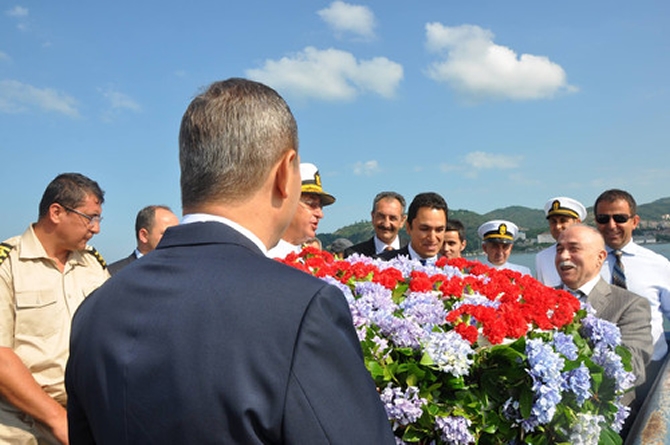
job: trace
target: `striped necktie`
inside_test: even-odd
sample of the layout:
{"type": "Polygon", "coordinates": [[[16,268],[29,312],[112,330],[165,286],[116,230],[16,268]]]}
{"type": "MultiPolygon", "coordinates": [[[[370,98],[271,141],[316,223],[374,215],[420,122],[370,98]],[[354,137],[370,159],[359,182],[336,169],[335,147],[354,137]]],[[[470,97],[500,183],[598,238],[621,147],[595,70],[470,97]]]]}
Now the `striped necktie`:
{"type": "Polygon", "coordinates": [[[624,271],[624,266],[621,260],[622,254],[622,250],[617,249],[612,251],[612,252],[616,259],[612,272],[612,284],[620,287],[627,290],[626,279],[624,271]]]}

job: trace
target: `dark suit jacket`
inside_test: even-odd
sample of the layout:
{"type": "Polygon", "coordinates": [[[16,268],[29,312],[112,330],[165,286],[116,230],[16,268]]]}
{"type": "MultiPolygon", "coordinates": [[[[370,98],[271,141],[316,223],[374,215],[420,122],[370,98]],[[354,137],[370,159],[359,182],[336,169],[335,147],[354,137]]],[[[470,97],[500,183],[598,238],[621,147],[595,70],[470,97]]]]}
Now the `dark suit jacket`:
{"type": "MultiPolygon", "coordinates": [[[[354,245],[348,248],[344,252],[344,259],[353,254],[358,253],[370,257],[377,257],[374,236],[368,240],[362,242],[354,245]]],[[[407,245],[408,241],[406,239],[400,238],[400,244],[401,248],[407,245]]]]}
{"type": "Polygon", "coordinates": [[[66,379],[71,444],[130,444],[355,444],[395,444],[391,428],[374,383],[363,364],[359,340],[353,327],[350,311],[340,290],[302,272],[265,257],[250,240],[218,221],[180,225],[168,229],[156,249],[113,277],[85,300],[74,317],[66,379]]]}
{"type": "Polygon", "coordinates": [[[385,251],[376,256],[380,259],[387,261],[394,258],[398,256],[406,256],[409,258],[411,258],[408,245],[400,248],[400,249],[389,251],[385,251]]]}
{"type": "Polygon", "coordinates": [[[124,258],[113,263],[108,266],[108,268],[110,275],[114,275],[126,266],[130,264],[137,259],[134,250],[128,257],[124,258]]]}
{"type": "MultiPolygon", "coordinates": [[[[632,355],[631,363],[635,374],[638,378],[636,382],[637,387],[645,381],[645,369],[650,360],[654,349],[651,331],[651,322],[650,305],[646,299],[620,287],[608,284],[601,278],[587,297],[587,300],[595,310],[598,317],[616,324],[621,332],[623,345],[629,349],[632,355]]],[[[629,392],[624,397],[623,402],[629,404],[634,396],[633,392],[629,392]]]]}

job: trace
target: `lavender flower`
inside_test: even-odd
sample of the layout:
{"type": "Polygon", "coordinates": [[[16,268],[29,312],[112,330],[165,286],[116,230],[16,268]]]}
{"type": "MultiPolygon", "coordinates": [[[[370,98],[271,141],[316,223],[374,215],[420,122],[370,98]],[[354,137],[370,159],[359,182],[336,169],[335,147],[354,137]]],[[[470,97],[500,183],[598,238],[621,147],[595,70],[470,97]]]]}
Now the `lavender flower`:
{"type": "Polygon", "coordinates": [[[624,405],[619,402],[614,402],[617,408],[617,412],[615,415],[614,424],[613,422],[612,428],[615,432],[619,433],[622,429],[626,420],[630,413],[630,407],[624,405]]]}
{"type": "Polygon", "coordinates": [[[423,398],[419,397],[418,393],[419,389],[414,386],[410,386],[404,391],[400,388],[389,384],[382,392],[380,396],[386,410],[388,417],[392,422],[394,429],[400,426],[404,426],[417,421],[421,416],[423,412],[422,407],[427,401],[423,398]]]}
{"type": "Polygon", "coordinates": [[[393,316],[393,312],[397,310],[397,306],[392,299],[392,292],[379,284],[365,281],[356,283],[354,292],[358,298],[350,304],[350,308],[355,326],[370,325],[380,324],[382,320],[393,316]]]}
{"type": "Polygon", "coordinates": [[[448,417],[436,417],[435,422],[437,431],[440,431],[440,437],[447,445],[463,445],[475,443],[475,438],[469,430],[472,421],[461,416],[450,416],[448,417]]]}
{"type": "Polygon", "coordinates": [[[445,319],[447,312],[441,299],[440,300],[434,292],[410,292],[405,299],[399,306],[403,311],[405,317],[423,326],[426,330],[430,330],[435,326],[445,324],[445,319]]]}
{"type": "Polygon", "coordinates": [[[591,391],[591,379],[589,370],[582,361],[579,367],[563,374],[564,379],[562,389],[570,391],[576,395],[577,403],[580,407],[583,405],[584,401],[590,398],[592,394],[591,391]]]}
{"type": "Polygon", "coordinates": [[[555,333],[552,343],[556,351],[563,355],[570,360],[576,360],[577,358],[578,349],[574,342],[572,335],[566,334],[559,331],[555,333]]]}
{"type": "Polygon", "coordinates": [[[564,361],[550,346],[539,339],[529,339],[526,345],[526,353],[530,367],[528,371],[533,381],[532,389],[535,394],[530,416],[521,423],[526,432],[534,431],[537,426],[549,423],[553,417],[558,403],[561,399],[562,376],[560,371],[564,365],[564,361]]]}
{"type": "Polygon", "coordinates": [[[468,342],[462,338],[459,334],[454,331],[446,332],[432,332],[425,338],[424,349],[425,353],[429,356],[435,366],[442,371],[457,376],[468,375],[473,361],[474,351],[468,342]]]}
{"type": "Polygon", "coordinates": [[[582,321],[582,329],[586,337],[590,339],[596,346],[602,343],[612,348],[613,348],[621,344],[621,336],[619,328],[614,323],[598,318],[591,314],[588,314],[582,321]]]}
{"type": "Polygon", "coordinates": [[[615,390],[618,394],[622,394],[634,385],[636,377],[632,372],[628,372],[624,369],[621,357],[612,350],[604,347],[595,347],[592,358],[593,362],[603,367],[606,375],[615,380],[615,390]]]}

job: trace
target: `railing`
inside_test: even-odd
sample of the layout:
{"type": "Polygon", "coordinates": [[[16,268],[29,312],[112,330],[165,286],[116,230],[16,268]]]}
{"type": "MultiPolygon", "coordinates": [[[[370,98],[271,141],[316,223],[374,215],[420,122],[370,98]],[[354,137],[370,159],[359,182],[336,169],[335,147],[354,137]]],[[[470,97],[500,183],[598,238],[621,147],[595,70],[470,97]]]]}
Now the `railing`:
{"type": "Polygon", "coordinates": [[[668,358],[666,357],[657,377],[632,426],[625,441],[624,445],[658,445],[670,443],[670,367],[668,358]]]}

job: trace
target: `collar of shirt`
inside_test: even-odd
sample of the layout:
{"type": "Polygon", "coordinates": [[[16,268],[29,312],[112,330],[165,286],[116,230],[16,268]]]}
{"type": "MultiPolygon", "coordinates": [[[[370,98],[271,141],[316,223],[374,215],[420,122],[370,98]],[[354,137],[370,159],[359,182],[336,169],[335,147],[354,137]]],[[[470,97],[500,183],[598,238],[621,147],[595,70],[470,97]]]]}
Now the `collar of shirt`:
{"type": "Polygon", "coordinates": [[[410,244],[408,244],[408,250],[410,254],[410,258],[416,260],[425,260],[426,264],[433,264],[437,261],[437,256],[430,257],[426,258],[424,258],[417,253],[412,247],[410,242],[410,244]]]}
{"type": "Polygon", "coordinates": [[[599,274],[593,278],[585,283],[577,289],[570,289],[567,285],[563,285],[564,289],[565,289],[572,293],[576,291],[581,291],[584,295],[584,301],[586,298],[592,291],[598,282],[601,278],[599,274]]]}
{"type": "Polygon", "coordinates": [[[263,243],[254,233],[237,223],[222,216],[200,213],[196,213],[192,214],[188,214],[183,217],[180,224],[186,224],[196,222],[205,222],[212,221],[224,224],[235,230],[253,242],[261,251],[265,255],[267,255],[267,248],[263,243]]]}
{"type": "MultiPolygon", "coordinates": [[[[374,238],[375,249],[377,254],[378,254],[384,251],[387,246],[387,244],[382,241],[375,235],[374,238]]],[[[394,250],[396,250],[400,248],[400,243],[399,238],[397,235],[396,237],[392,242],[390,245],[394,250]]]]}
{"type": "Polygon", "coordinates": [[[142,257],[143,256],[145,256],[136,248],[134,252],[136,259],[138,259],[142,257]]]}

